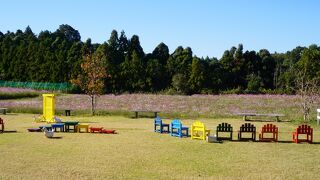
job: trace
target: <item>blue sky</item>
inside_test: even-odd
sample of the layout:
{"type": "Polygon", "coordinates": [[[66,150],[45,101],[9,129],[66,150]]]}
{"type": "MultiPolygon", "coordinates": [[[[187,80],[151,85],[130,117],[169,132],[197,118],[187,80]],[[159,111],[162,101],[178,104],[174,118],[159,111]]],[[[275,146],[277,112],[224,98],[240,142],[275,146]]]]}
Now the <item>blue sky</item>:
{"type": "Polygon", "coordinates": [[[320,1],[314,0],[120,0],[57,0],[53,1],[35,0],[0,0],[1,7],[0,16],[0,32],[21,30],[30,25],[34,33],[38,34],[42,30],[54,31],[62,24],[69,24],[80,32],[83,41],[90,37],[94,43],[101,43],[109,39],[111,31],[115,29],[119,32],[124,30],[129,38],[134,34],[138,34],[142,46],[147,54],[152,51],[161,41],[167,44],[172,53],[177,46],[191,47],[195,55],[202,56],[216,57],[220,58],[225,50],[242,43],[245,50],[259,50],[265,48],[272,52],[284,52],[299,46],[308,46],[312,44],[320,44],[320,1]]]}

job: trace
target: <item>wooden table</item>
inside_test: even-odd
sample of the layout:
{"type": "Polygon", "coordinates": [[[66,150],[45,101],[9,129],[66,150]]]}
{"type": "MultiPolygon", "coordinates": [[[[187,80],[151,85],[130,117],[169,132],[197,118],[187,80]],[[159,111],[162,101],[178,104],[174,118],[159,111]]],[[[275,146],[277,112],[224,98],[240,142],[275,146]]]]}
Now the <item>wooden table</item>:
{"type": "Polygon", "coordinates": [[[58,127],[60,131],[60,132],[64,132],[64,125],[66,124],[62,123],[56,123],[51,125],[52,127],[53,130],[54,128],[54,132],[57,132],[58,127]]]}
{"type": "Polygon", "coordinates": [[[67,122],[63,122],[65,126],[65,132],[70,132],[70,130],[73,130],[73,132],[76,132],[77,128],[75,127],[77,126],[79,122],[77,121],[65,121],[67,122]],[[69,128],[73,126],[73,129],[69,128]]]}
{"type": "Polygon", "coordinates": [[[278,122],[279,121],[279,117],[283,117],[285,115],[281,114],[266,114],[250,113],[239,113],[235,114],[238,115],[243,116],[243,120],[245,121],[250,120],[246,117],[251,116],[261,116],[272,117],[276,117],[276,121],[278,122]]]}
{"type": "Polygon", "coordinates": [[[76,126],[77,132],[79,132],[80,134],[81,130],[81,129],[85,129],[85,132],[88,133],[89,125],[90,124],[84,123],[80,123],[76,126]]]}
{"type": "Polygon", "coordinates": [[[0,112],[1,110],[4,115],[5,115],[7,111],[8,108],[0,108],[0,112]]]}

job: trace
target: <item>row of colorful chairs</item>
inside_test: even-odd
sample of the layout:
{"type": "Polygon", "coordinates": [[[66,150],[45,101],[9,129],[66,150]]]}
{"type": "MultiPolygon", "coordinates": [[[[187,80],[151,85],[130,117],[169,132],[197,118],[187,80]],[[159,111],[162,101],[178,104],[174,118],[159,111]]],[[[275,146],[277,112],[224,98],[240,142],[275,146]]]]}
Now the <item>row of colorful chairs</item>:
{"type": "MultiPolygon", "coordinates": [[[[165,133],[170,133],[171,136],[176,136],[181,138],[184,136],[189,137],[189,127],[183,126],[180,120],[176,119],[172,120],[170,124],[163,123],[161,117],[156,117],[154,121],[154,132],[165,133]]],[[[292,134],[292,141],[296,143],[303,142],[313,143],[313,128],[307,125],[300,125],[292,134]],[[307,137],[303,139],[300,135],[304,135],[307,137]]],[[[265,124],[262,128],[259,134],[259,141],[273,141],[278,142],[278,135],[279,131],[277,126],[272,124],[265,124]],[[266,137],[267,134],[271,134],[272,136],[266,137]]],[[[211,131],[207,129],[203,123],[199,121],[195,121],[192,125],[190,129],[191,133],[191,139],[199,139],[204,140],[210,135],[211,131]]],[[[243,123],[238,131],[238,140],[249,140],[256,141],[256,128],[253,124],[249,123],[243,123]],[[243,134],[249,134],[252,136],[249,138],[243,137],[243,134]]],[[[216,136],[217,140],[232,140],[233,136],[233,128],[231,124],[225,123],[220,123],[216,128],[216,136]],[[221,133],[228,134],[228,135],[222,136],[221,133]]]]}

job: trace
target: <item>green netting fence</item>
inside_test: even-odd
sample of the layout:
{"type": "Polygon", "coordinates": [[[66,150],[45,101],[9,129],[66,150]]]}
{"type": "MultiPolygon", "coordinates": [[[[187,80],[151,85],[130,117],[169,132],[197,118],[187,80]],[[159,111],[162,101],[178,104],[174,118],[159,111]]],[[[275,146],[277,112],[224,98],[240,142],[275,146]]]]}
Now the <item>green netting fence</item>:
{"type": "Polygon", "coordinates": [[[5,81],[1,81],[0,79],[0,87],[7,87],[22,88],[26,88],[40,90],[46,90],[55,91],[68,92],[72,90],[73,89],[73,85],[69,83],[57,83],[39,82],[23,82],[5,81]]]}

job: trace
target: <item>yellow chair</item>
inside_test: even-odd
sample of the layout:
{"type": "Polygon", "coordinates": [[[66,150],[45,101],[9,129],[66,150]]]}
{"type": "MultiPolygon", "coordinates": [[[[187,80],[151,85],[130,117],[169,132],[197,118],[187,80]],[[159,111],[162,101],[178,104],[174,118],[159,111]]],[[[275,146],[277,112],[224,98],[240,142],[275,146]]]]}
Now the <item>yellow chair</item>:
{"type": "Polygon", "coordinates": [[[208,136],[209,136],[211,131],[206,129],[204,124],[203,123],[199,121],[196,121],[192,124],[191,129],[191,139],[198,139],[205,140],[207,135],[208,136]]]}
{"type": "Polygon", "coordinates": [[[88,134],[89,130],[88,131],[89,127],[89,124],[83,123],[79,123],[81,124],[76,125],[77,132],[79,132],[80,134],[81,130],[81,129],[85,129],[85,133],[86,131],[88,134]]]}

